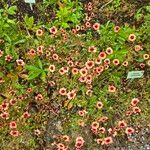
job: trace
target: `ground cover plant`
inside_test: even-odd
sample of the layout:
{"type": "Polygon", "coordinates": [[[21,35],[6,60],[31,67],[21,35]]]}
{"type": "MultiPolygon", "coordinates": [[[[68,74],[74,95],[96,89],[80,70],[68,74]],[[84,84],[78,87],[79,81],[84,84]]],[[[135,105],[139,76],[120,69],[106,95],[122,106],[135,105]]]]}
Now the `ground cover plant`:
{"type": "Polygon", "coordinates": [[[37,0],[32,9],[29,4],[21,0],[8,1],[2,0],[0,3],[0,149],[5,150],[78,150],[139,150],[145,150],[150,149],[150,89],[150,47],[149,43],[150,23],[150,6],[147,0],[128,1],[122,0],[104,0],[103,2],[99,0],[88,1],[80,0],[37,0]],[[130,71],[143,71],[143,75],[139,78],[131,79],[126,77],[130,71]]]}

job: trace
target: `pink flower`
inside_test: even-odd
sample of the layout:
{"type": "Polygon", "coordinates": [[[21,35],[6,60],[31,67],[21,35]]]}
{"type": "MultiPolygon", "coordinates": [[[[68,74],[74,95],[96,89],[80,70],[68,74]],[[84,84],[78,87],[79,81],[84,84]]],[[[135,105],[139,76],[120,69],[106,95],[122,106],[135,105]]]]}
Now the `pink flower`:
{"type": "Polygon", "coordinates": [[[93,25],[93,29],[97,31],[98,29],[99,31],[100,25],[99,23],[98,23],[94,23],[93,25]]]}
{"type": "Polygon", "coordinates": [[[109,55],[113,53],[113,49],[110,47],[109,46],[106,50],[106,53],[109,55]]]}
{"type": "Polygon", "coordinates": [[[118,123],[119,128],[124,128],[128,125],[127,124],[124,120],[120,121],[118,123]]]}
{"type": "Polygon", "coordinates": [[[2,57],[4,53],[1,49],[0,52],[0,57],[2,57]]]}
{"type": "Polygon", "coordinates": [[[56,65],[50,65],[49,67],[49,71],[53,73],[54,72],[55,72],[56,67],[54,66],[56,65]]]}
{"type": "Polygon", "coordinates": [[[59,94],[64,96],[65,95],[67,94],[66,88],[60,88],[59,90],[59,94]]]}
{"type": "Polygon", "coordinates": [[[113,62],[113,64],[116,66],[120,64],[118,63],[120,63],[118,59],[114,59],[113,62]]]}
{"type": "Polygon", "coordinates": [[[76,93],[73,89],[71,92],[70,90],[67,94],[68,99],[70,100],[75,98],[76,97],[76,93]]]}
{"type": "Polygon", "coordinates": [[[86,68],[89,69],[93,68],[94,66],[94,61],[88,60],[85,64],[86,68]]]}
{"type": "Polygon", "coordinates": [[[134,114],[135,113],[140,113],[141,111],[142,110],[138,107],[134,107],[132,109],[134,114]]]}
{"type": "Polygon", "coordinates": [[[93,123],[92,121],[91,128],[96,129],[100,128],[99,127],[99,123],[95,121],[93,123]]]}
{"type": "Polygon", "coordinates": [[[100,126],[99,131],[104,134],[106,131],[107,130],[103,127],[101,127],[100,126]]]}
{"type": "Polygon", "coordinates": [[[103,107],[103,103],[99,101],[96,103],[96,107],[99,109],[101,109],[103,107]]]}
{"type": "Polygon", "coordinates": [[[16,129],[17,127],[17,125],[15,121],[11,121],[9,124],[9,127],[12,129],[16,129]]]}
{"type": "Polygon", "coordinates": [[[80,150],[81,146],[82,148],[85,142],[83,138],[84,137],[77,137],[76,139],[75,146],[78,150],[79,148],[80,150]]]}
{"type": "Polygon", "coordinates": [[[14,138],[15,137],[19,136],[19,131],[15,130],[11,130],[13,131],[10,131],[10,136],[11,134],[14,138]]]}
{"type": "Polygon", "coordinates": [[[105,52],[99,52],[101,53],[97,56],[101,59],[105,59],[107,55],[106,54],[105,52]]]}
{"type": "Polygon", "coordinates": [[[73,73],[71,74],[75,74],[73,75],[78,74],[79,71],[78,68],[72,68],[71,72],[73,73]]]}
{"type": "Polygon", "coordinates": [[[79,70],[80,75],[82,76],[86,76],[88,72],[86,68],[83,68],[79,70]]]}
{"type": "Polygon", "coordinates": [[[23,113],[23,118],[29,118],[31,115],[30,116],[29,111],[28,113],[27,111],[23,113]]]}
{"type": "Polygon", "coordinates": [[[88,48],[88,52],[95,53],[96,53],[97,49],[95,46],[91,46],[88,48]]]}
{"type": "Polygon", "coordinates": [[[135,132],[134,128],[130,127],[127,127],[125,131],[126,134],[130,134],[129,135],[134,133],[135,132]]]}
{"type": "Polygon", "coordinates": [[[102,145],[105,145],[103,144],[108,145],[113,143],[113,141],[112,137],[108,137],[104,138],[104,140],[102,141],[102,145]]]}
{"type": "Polygon", "coordinates": [[[140,100],[137,98],[133,98],[131,101],[131,105],[134,106],[136,106],[139,102],[140,100]]]}
{"type": "Polygon", "coordinates": [[[9,113],[5,112],[4,112],[0,114],[0,117],[4,119],[9,119],[9,113]]]}
{"type": "Polygon", "coordinates": [[[84,110],[79,110],[78,112],[79,116],[84,117],[85,116],[87,112],[84,110]]]}
{"type": "Polygon", "coordinates": [[[114,28],[114,32],[118,33],[120,31],[120,27],[119,26],[115,26],[114,28]]]}
{"type": "Polygon", "coordinates": [[[63,135],[63,137],[62,137],[65,142],[69,142],[70,140],[69,136],[67,135],[63,135]]]}
{"type": "Polygon", "coordinates": [[[36,101],[37,100],[41,100],[39,101],[43,100],[43,98],[42,94],[37,94],[37,96],[35,96],[36,101]]]}
{"type": "Polygon", "coordinates": [[[116,87],[112,85],[109,85],[108,87],[108,91],[112,93],[116,92],[116,87]]]}
{"type": "Polygon", "coordinates": [[[134,42],[136,39],[136,35],[134,34],[130,34],[128,38],[129,41],[134,42]]]}
{"type": "Polygon", "coordinates": [[[5,58],[6,61],[10,62],[13,58],[11,55],[6,55],[5,58]]]}
{"type": "Polygon", "coordinates": [[[57,28],[54,26],[49,29],[50,33],[55,34],[57,33],[57,28]]]}
{"type": "Polygon", "coordinates": [[[39,37],[43,35],[43,33],[44,33],[42,29],[38,29],[36,32],[36,36],[40,36],[39,37]]]}

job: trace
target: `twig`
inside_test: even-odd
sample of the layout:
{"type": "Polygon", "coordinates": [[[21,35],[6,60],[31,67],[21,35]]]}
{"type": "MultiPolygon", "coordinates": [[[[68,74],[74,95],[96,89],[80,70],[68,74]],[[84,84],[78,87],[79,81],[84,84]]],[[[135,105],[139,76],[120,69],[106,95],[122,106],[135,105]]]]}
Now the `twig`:
{"type": "Polygon", "coordinates": [[[109,1],[105,4],[98,10],[102,11],[101,10],[112,2],[114,1],[112,0],[109,1]]]}

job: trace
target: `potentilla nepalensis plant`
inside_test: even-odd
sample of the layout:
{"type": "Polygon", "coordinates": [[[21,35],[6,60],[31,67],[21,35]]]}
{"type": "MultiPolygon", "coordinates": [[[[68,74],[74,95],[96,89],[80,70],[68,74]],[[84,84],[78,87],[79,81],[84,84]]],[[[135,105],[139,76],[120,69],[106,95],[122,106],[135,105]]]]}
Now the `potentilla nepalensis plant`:
{"type": "MultiPolygon", "coordinates": [[[[0,12],[2,16],[2,22],[6,21],[13,25],[5,27],[3,24],[0,36],[0,129],[1,133],[0,142],[0,149],[23,149],[22,147],[29,149],[54,149],[62,150],[113,149],[125,146],[126,143],[134,142],[131,140],[142,128],[149,127],[149,92],[149,71],[150,61],[148,45],[145,37],[146,33],[142,32],[144,27],[137,28],[127,24],[119,25],[110,20],[103,24],[99,19],[94,7],[94,2],[88,2],[85,4],[84,17],[80,24],[77,19],[82,17],[74,18],[70,12],[75,11],[78,16],[77,10],[71,10],[76,4],[78,9],[78,2],[66,2],[58,2],[59,10],[57,13],[57,20],[40,25],[44,23],[35,24],[33,17],[25,16],[24,23],[19,21],[14,25],[13,20],[7,20],[12,17],[5,9],[0,12]],[[144,71],[142,78],[131,80],[127,78],[128,71],[139,70],[144,71]],[[66,21],[67,13],[71,17],[66,21]],[[69,27],[70,19],[73,23],[69,27]],[[59,14],[62,10],[64,15],[59,14]],[[67,6],[67,12],[65,11],[67,6]]],[[[14,11],[17,9],[9,7],[10,11],[14,11]]],[[[82,3],[79,3],[80,8],[82,3]]]]}

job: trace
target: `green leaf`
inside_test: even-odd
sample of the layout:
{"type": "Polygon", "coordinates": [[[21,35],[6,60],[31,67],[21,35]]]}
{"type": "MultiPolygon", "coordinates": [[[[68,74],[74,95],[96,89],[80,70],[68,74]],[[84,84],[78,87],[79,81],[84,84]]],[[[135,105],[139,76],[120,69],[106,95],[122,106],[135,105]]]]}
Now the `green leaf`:
{"type": "Polygon", "coordinates": [[[16,23],[16,21],[11,19],[7,19],[7,23],[15,25],[16,23]]]}
{"type": "Polygon", "coordinates": [[[8,14],[13,15],[17,14],[16,13],[17,7],[16,6],[13,6],[9,7],[8,11],[7,9],[8,14]]]}
{"type": "Polygon", "coordinates": [[[28,17],[27,14],[24,18],[25,23],[28,28],[31,29],[32,28],[34,23],[34,19],[32,15],[32,17],[28,17]]]}
{"type": "Polygon", "coordinates": [[[68,23],[62,22],[61,26],[64,28],[68,28],[69,27],[68,23]]]}
{"type": "Polygon", "coordinates": [[[34,79],[40,75],[42,73],[40,72],[30,72],[28,78],[28,80],[30,80],[34,79]]]}
{"type": "Polygon", "coordinates": [[[43,82],[46,82],[46,73],[44,72],[42,72],[40,77],[43,82]]]}
{"type": "Polygon", "coordinates": [[[41,69],[31,65],[26,65],[25,68],[30,71],[37,72],[41,72],[41,69]]]}
{"type": "Polygon", "coordinates": [[[26,40],[24,39],[22,39],[14,43],[14,45],[25,43],[26,40]]]}
{"type": "Polygon", "coordinates": [[[11,44],[11,40],[12,41],[10,37],[5,33],[4,32],[4,36],[5,36],[7,41],[11,44]]]}
{"type": "Polygon", "coordinates": [[[43,67],[42,63],[40,59],[38,59],[38,65],[40,69],[43,69],[43,67]]]}

